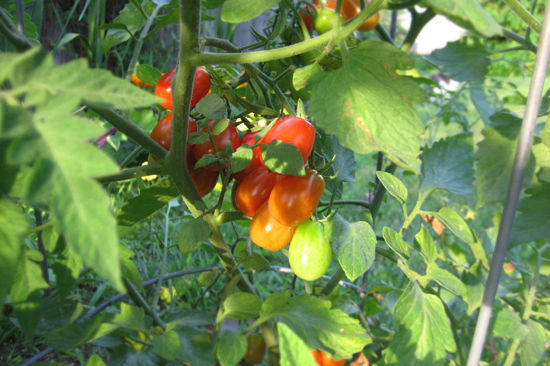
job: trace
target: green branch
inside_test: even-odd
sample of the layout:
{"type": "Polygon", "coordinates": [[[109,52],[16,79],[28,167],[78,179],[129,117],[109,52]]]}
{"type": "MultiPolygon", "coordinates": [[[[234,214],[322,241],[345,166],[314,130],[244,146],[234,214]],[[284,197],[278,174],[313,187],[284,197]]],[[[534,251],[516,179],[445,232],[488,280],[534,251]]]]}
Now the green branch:
{"type": "Polygon", "coordinates": [[[0,34],[14,47],[17,52],[23,52],[33,47],[29,41],[16,27],[13,23],[10,16],[3,10],[5,9],[0,8],[0,34]]]}
{"type": "Polygon", "coordinates": [[[538,47],[531,42],[527,40],[527,39],[512,31],[508,29],[503,27],[502,29],[505,37],[518,43],[527,47],[528,47],[528,49],[534,53],[538,53],[538,47]]]}
{"type": "Polygon", "coordinates": [[[388,0],[385,0],[384,4],[381,6],[385,9],[392,10],[400,10],[409,8],[413,7],[422,1],[423,0],[408,0],[397,3],[393,3],[388,0]]]}
{"type": "Polygon", "coordinates": [[[540,34],[542,30],[542,26],[540,22],[526,9],[522,5],[519,1],[515,0],[504,0],[505,3],[532,29],[537,33],[540,34]]]}
{"type": "Polygon", "coordinates": [[[418,36],[424,27],[431,19],[435,17],[436,13],[430,7],[422,13],[420,14],[412,11],[412,20],[411,25],[407,34],[400,47],[402,51],[408,53],[412,47],[418,36]]]}
{"type": "Polygon", "coordinates": [[[108,183],[112,182],[132,179],[145,176],[154,175],[164,175],[168,173],[168,169],[161,162],[155,162],[150,164],[142,166],[126,169],[114,174],[97,177],[95,179],[100,183],[108,183]]]}
{"type": "Polygon", "coordinates": [[[143,308],[146,314],[150,316],[153,320],[153,324],[160,326],[164,330],[166,330],[166,325],[159,316],[150,306],[141,295],[132,283],[127,279],[123,278],[124,283],[127,289],[127,294],[134,302],[137,306],[143,308]]]}
{"type": "Polygon", "coordinates": [[[149,135],[145,134],[141,128],[130,121],[124,118],[117,113],[110,109],[101,108],[88,106],[88,108],[92,110],[112,125],[119,131],[125,134],[147,150],[158,159],[162,160],[168,155],[168,151],[150,137],[149,135]]]}

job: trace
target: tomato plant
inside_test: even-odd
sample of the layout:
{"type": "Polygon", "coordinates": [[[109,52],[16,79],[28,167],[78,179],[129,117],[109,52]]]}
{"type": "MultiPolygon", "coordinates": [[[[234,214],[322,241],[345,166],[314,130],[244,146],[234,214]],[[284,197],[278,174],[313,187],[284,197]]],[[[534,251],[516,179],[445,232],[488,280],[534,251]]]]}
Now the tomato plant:
{"type": "Polygon", "coordinates": [[[248,216],[252,217],[263,204],[268,200],[273,188],[283,177],[282,175],[276,173],[272,173],[264,166],[260,166],[247,176],[240,185],[236,193],[235,200],[237,206],[239,210],[248,216]]]}
{"type": "Polygon", "coordinates": [[[259,333],[254,333],[250,334],[247,338],[247,349],[246,353],[244,357],[245,362],[250,365],[256,365],[262,362],[265,356],[266,348],[266,343],[263,336],[259,333]]]}
{"type": "Polygon", "coordinates": [[[286,247],[290,242],[296,229],[295,227],[286,226],[281,224],[271,216],[268,206],[268,202],[265,202],[258,210],[254,216],[250,225],[250,238],[255,244],[269,251],[277,251],[286,247]]]}
{"type": "MultiPolygon", "coordinates": [[[[301,118],[285,116],[278,119],[266,135],[258,142],[260,143],[267,144],[274,140],[279,140],[283,142],[290,143],[297,147],[301,154],[305,163],[311,154],[315,140],[315,129],[309,122],[301,118]]],[[[261,160],[263,164],[263,157],[260,156],[261,160]]]]}
{"type": "Polygon", "coordinates": [[[324,178],[314,170],[306,167],[306,173],[304,177],[288,175],[282,178],[275,186],[272,191],[268,201],[269,207],[272,217],[283,225],[295,227],[306,221],[314,211],[323,193],[325,186],[324,178]]]}
{"type": "MultiPolygon", "coordinates": [[[[217,152],[220,152],[229,142],[235,151],[241,144],[240,136],[234,124],[230,120],[228,125],[222,132],[217,135],[212,135],[212,139],[214,143],[214,147],[211,142],[210,139],[201,144],[194,146],[194,155],[198,162],[204,155],[209,154],[213,155],[217,152]]],[[[202,130],[205,134],[209,130],[212,134],[212,127],[216,120],[210,120],[208,124],[208,129],[206,125],[202,130]]],[[[218,171],[218,164],[213,164],[206,167],[209,170],[218,171]]]]}
{"type": "MultiPolygon", "coordinates": [[[[167,150],[170,150],[171,146],[172,132],[172,124],[173,114],[169,113],[159,121],[153,130],[150,137],[154,140],[167,150]]],[[[188,136],[192,133],[197,132],[198,127],[196,122],[193,118],[189,117],[188,128],[188,136]]],[[[186,148],[187,150],[187,155],[190,155],[192,153],[193,145],[187,144],[186,148]]]]}
{"type": "MultiPolygon", "coordinates": [[[[165,101],[160,103],[164,108],[171,110],[173,109],[172,89],[172,82],[176,72],[176,68],[174,68],[164,74],[158,82],[155,88],[155,95],[165,101]]],[[[191,107],[193,107],[209,92],[211,85],[211,80],[207,71],[201,68],[197,68],[193,85],[193,93],[191,99],[191,107]]]]}
{"type": "Polygon", "coordinates": [[[330,266],[332,258],[332,247],[324,235],[324,230],[323,225],[319,222],[308,220],[298,226],[291,241],[289,248],[289,263],[295,275],[304,280],[311,281],[317,280],[324,275],[330,266]]]}

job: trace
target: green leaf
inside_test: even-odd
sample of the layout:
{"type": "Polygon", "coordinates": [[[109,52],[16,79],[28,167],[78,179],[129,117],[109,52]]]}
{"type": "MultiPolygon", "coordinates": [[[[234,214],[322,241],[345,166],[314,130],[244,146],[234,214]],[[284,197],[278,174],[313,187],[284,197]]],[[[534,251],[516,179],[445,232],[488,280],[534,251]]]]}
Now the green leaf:
{"type": "Polygon", "coordinates": [[[522,323],[519,314],[513,310],[505,307],[497,312],[494,322],[493,334],[498,337],[502,337],[508,339],[522,338],[527,335],[527,331],[526,327],[522,323]]]}
{"type": "Polygon", "coordinates": [[[198,169],[204,167],[214,164],[218,161],[218,159],[215,155],[209,154],[204,154],[199,161],[195,164],[194,169],[198,169]]]}
{"type": "Polygon", "coordinates": [[[481,306],[483,298],[484,288],[483,280],[482,275],[482,270],[483,266],[481,261],[477,261],[467,270],[462,273],[461,279],[466,288],[466,291],[463,296],[463,300],[467,303],[468,307],[467,314],[470,315],[481,306]]]}
{"type": "Polygon", "coordinates": [[[262,149],[262,156],[265,166],[273,172],[285,175],[305,176],[305,172],[303,158],[297,147],[290,143],[283,142],[279,140],[274,140],[262,149]]]}
{"type": "Polygon", "coordinates": [[[174,331],[168,331],[158,336],[154,336],[152,342],[155,350],[159,355],[167,360],[173,360],[177,358],[179,354],[181,346],[180,341],[178,334],[174,331]]]}
{"type": "Polygon", "coordinates": [[[426,196],[435,189],[443,189],[456,194],[466,194],[471,192],[471,188],[474,180],[473,157],[473,134],[469,132],[456,135],[437,141],[429,148],[424,150],[420,157],[422,161],[421,171],[420,186],[422,194],[426,196]]]}
{"type": "MultiPolygon", "coordinates": [[[[147,20],[134,4],[130,3],[129,2],[113,21],[113,23],[119,23],[126,26],[128,30],[120,29],[112,29],[107,32],[103,44],[103,48],[105,55],[113,47],[127,41],[132,37],[129,33],[136,35],[138,31],[142,29],[147,20]]],[[[151,14],[155,6],[153,3],[147,0],[139,1],[140,6],[146,14],[151,14]]]]}
{"type": "Polygon", "coordinates": [[[236,366],[246,353],[247,349],[247,340],[245,336],[232,332],[228,330],[224,330],[220,335],[217,346],[216,353],[221,365],[224,366],[236,366]]]}
{"type": "MultiPolygon", "coordinates": [[[[494,124],[485,128],[482,132],[485,139],[478,143],[478,149],[474,157],[478,160],[476,174],[476,190],[478,199],[477,208],[496,202],[505,200],[510,179],[521,126],[521,119],[518,118],[508,113],[503,112],[493,116],[492,117],[494,124]]],[[[526,170],[523,182],[523,187],[529,186],[534,169],[534,160],[531,154],[526,170]]]]}
{"type": "Polygon", "coordinates": [[[62,297],[57,296],[43,299],[42,298],[40,318],[36,331],[36,335],[41,335],[47,332],[57,329],[74,322],[83,315],[84,307],[75,301],[62,297]]]}
{"type": "Polygon", "coordinates": [[[200,247],[209,237],[211,232],[210,228],[208,224],[204,219],[200,218],[195,218],[190,220],[183,224],[180,230],[178,237],[178,246],[182,254],[186,255],[192,252],[200,247]]]}
{"type": "Polygon", "coordinates": [[[136,66],[135,71],[138,77],[143,83],[152,85],[156,85],[161,78],[162,74],[159,70],[151,66],[142,64],[136,66]]]}
{"type": "Polygon", "coordinates": [[[214,282],[216,278],[215,274],[212,271],[202,272],[198,279],[198,282],[201,287],[206,287],[204,288],[211,286],[214,282]]]}
{"type": "Polygon", "coordinates": [[[25,262],[23,255],[23,244],[18,235],[27,230],[29,225],[27,218],[20,207],[16,203],[9,199],[5,198],[0,198],[0,243],[2,243],[0,246],[0,304],[4,304],[4,300],[16,276],[16,272],[21,262],[25,262]]]}
{"type": "Polygon", "coordinates": [[[89,319],[85,319],[81,322],[67,325],[64,327],[50,332],[45,335],[45,340],[47,344],[61,352],[69,351],[81,345],[85,344],[110,333],[117,329],[118,325],[106,323],[112,318],[112,315],[99,315],[89,319]]]}
{"type": "Polygon", "coordinates": [[[473,39],[466,37],[458,41],[447,43],[444,48],[435,50],[429,55],[423,58],[433,64],[452,79],[461,82],[470,81],[468,82],[478,81],[482,81],[487,73],[491,62],[490,58],[491,54],[477,38],[473,39]]]}
{"type": "Polygon", "coordinates": [[[325,235],[328,239],[337,255],[338,260],[347,277],[353,281],[365,273],[372,265],[374,260],[376,243],[376,236],[370,225],[365,222],[357,222],[350,224],[337,214],[333,219],[324,224],[325,230],[325,235]]]}
{"type": "Polygon", "coordinates": [[[384,227],[382,231],[383,236],[385,241],[391,249],[400,254],[405,254],[408,258],[410,255],[408,245],[401,237],[397,232],[390,228],[384,227]]]}
{"type": "Polygon", "coordinates": [[[533,320],[529,319],[526,324],[527,328],[527,337],[520,343],[519,353],[522,366],[534,366],[539,365],[544,358],[546,349],[546,330],[541,324],[533,320]]]}
{"type": "Polygon", "coordinates": [[[434,295],[424,294],[416,283],[412,282],[408,286],[395,305],[393,312],[393,320],[395,333],[388,347],[384,352],[384,360],[386,365],[397,365],[420,366],[430,365],[435,366],[446,364],[446,350],[450,352],[456,351],[456,345],[441,300],[434,295]]]}
{"type": "Polygon", "coordinates": [[[35,127],[41,136],[44,156],[53,169],[49,190],[51,194],[51,209],[56,218],[56,228],[59,233],[63,234],[70,248],[83,259],[85,263],[107,279],[119,290],[124,290],[120,276],[120,265],[118,261],[118,249],[115,220],[109,211],[110,200],[100,185],[91,177],[119,171],[117,165],[97,148],[84,143],[91,135],[95,136],[97,126],[86,120],[75,117],[65,110],[69,103],[58,103],[58,98],[51,98],[46,105],[38,106],[34,117],[35,127]]]}
{"type": "Polygon", "coordinates": [[[513,224],[510,240],[510,245],[514,246],[518,244],[543,239],[550,237],[550,213],[550,189],[546,189],[535,193],[533,195],[522,198],[519,202],[516,217],[513,224]]]}
{"type": "Polygon", "coordinates": [[[190,365],[213,366],[215,363],[213,349],[212,345],[207,333],[194,328],[189,327],[180,327],[176,330],[180,338],[181,347],[180,352],[180,356],[184,362],[190,365]]]}
{"type": "Polygon", "coordinates": [[[262,306],[262,301],[255,296],[250,293],[238,292],[231,295],[225,300],[224,305],[224,311],[223,316],[231,319],[240,320],[246,320],[258,317],[262,306]]]}
{"type": "Polygon", "coordinates": [[[348,359],[355,353],[361,351],[371,340],[357,320],[352,318],[338,309],[329,309],[332,303],[305,295],[291,297],[290,291],[282,293],[273,293],[269,298],[265,300],[257,323],[265,322],[274,318],[288,326],[310,349],[320,349],[328,353],[335,359],[348,359]]]}
{"type": "Polygon", "coordinates": [[[15,314],[22,328],[23,332],[30,342],[33,338],[34,332],[39,320],[40,314],[40,301],[42,297],[41,290],[49,287],[48,283],[43,279],[41,268],[37,263],[33,262],[25,255],[25,259],[20,260],[14,273],[13,284],[10,293],[10,301],[14,307],[15,314]]]}
{"type": "Polygon", "coordinates": [[[443,269],[439,268],[434,264],[429,265],[425,277],[435,281],[440,285],[444,287],[451,292],[459,296],[463,295],[466,291],[466,287],[456,276],[449,272],[443,269]]]}
{"type": "Polygon", "coordinates": [[[415,235],[415,239],[420,247],[420,250],[423,255],[428,263],[434,263],[438,256],[438,252],[432,237],[427,228],[423,224],[421,230],[415,235]]]}
{"type": "Polygon", "coordinates": [[[15,104],[8,104],[6,100],[0,98],[0,138],[6,140],[6,139],[15,138],[27,133],[32,123],[32,116],[23,106],[15,104]]]}
{"type": "Polygon", "coordinates": [[[399,201],[400,205],[404,205],[408,197],[408,193],[407,189],[403,183],[397,178],[393,175],[387,172],[377,171],[376,174],[381,183],[382,183],[388,192],[390,194],[399,201]]]}
{"type": "Polygon", "coordinates": [[[213,135],[216,136],[220,134],[228,128],[229,123],[233,123],[226,118],[220,118],[215,121],[212,125],[212,126],[211,130],[213,135]]]}
{"type": "Polygon", "coordinates": [[[193,145],[197,144],[201,144],[209,140],[208,134],[204,132],[200,131],[196,132],[195,132],[189,135],[188,142],[189,144],[193,145]]]}
{"type": "Polygon", "coordinates": [[[88,360],[86,366],[106,366],[106,365],[102,359],[97,355],[92,355],[88,360]]]}
{"type": "Polygon", "coordinates": [[[538,165],[544,168],[550,168],[550,145],[548,145],[543,143],[539,143],[532,146],[532,150],[533,154],[535,157],[537,165],[538,165]]]}
{"type": "Polygon", "coordinates": [[[442,224],[453,232],[457,236],[462,240],[467,243],[471,243],[475,240],[473,235],[468,225],[458,213],[452,209],[448,207],[443,207],[438,213],[432,212],[426,212],[426,214],[432,215],[436,217],[442,224]]]}
{"type": "Polygon", "coordinates": [[[315,73],[311,79],[312,96],[310,102],[310,112],[318,127],[323,128],[326,133],[336,135],[342,145],[361,154],[369,154],[376,151],[382,151],[395,163],[405,168],[417,172],[419,165],[417,159],[420,149],[418,138],[424,131],[423,126],[413,105],[425,101],[425,92],[413,81],[398,75],[395,70],[405,70],[413,68],[413,61],[403,52],[386,42],[374,41],[365,41],[349,52],[348,57],[342,68],[335,71],[315,73]]]}
{"type": "Polygon", "coordinates": [[[120,225],[131,226],[154,213],[165,206],[175,198],[179,196],[179,192],[173,183],[171,179],[167,179],[159,181],[149,188],[140,190],[140,195],[129,199],[127,203],[121,208],[121,212],[117,218],[120,225]]]}
{"type": "MultiPolygon", "coordinates": [[[[146,39],[166,26],[171,24],[178,23],[180,18],[180,14],[179,7],[178,7],[171,9],[168,13],[162,16],[157,16],[156,26],[155,26],[153,30],[149,31],[148,35],[144,38],[146,39]]],[[[204,19],[201,15],[201,20],[205,20],[204,19]]]]}
{"type": "Polygon", "coordinates": [[[232,155],[230,160],[232,172],[235,173],[241,171],[247,167],[250,163],[252,159],[253,155],[253,151],[248,144],[244,144],[239,147],[232,155]]]}
{"type": "Polygon", "coordinates": [[[474,105],[482,118],[483,122],[487,125],[491,123],[490,116],[503,109],[503,105],[496,94],[493,85],[488,83],[487,84],[477,83],[471,83],[469,91],[471,100],[474,105]]]}
{"type": "Polygon", "coordinates": [[[243,262],[243,266],[248,270],[263,270],[268,269],[270,268],[270,264],[261,254],[257,253],[252,253],[251,255],[246,258],[243,262]]]}
{"type": "Polygon", "coordinates": [[[325,181],[327,190],[331,192],[335,190],[335,185],[337,185],[336,197],[341,197],[343,192],[343,186],[342,182],[355,182],[356,164],[354,153],[353,151],[342,146],[335,135],[326,135],[323,130],[317,130],[321,138],[316,138],[316,141],[322,141],[322,152],[327,161],[331,161],[334,157],[336,157],[330,168],[324,174],[337,177],[334,179],[328,179],[325,181]]]}
{"type": "Polygon", "coordinates": [[[145,291],[143,287],[140,275],[136,265],[131,258],[135,255],[132,251],[127,248],[122,244],[119,245],[120,258],[121,272],[123,277],[127,279],[141,291],[145,291]]]}
{"type": "Polygon", "coordinates": [[[44,92],[55,95],[60,94],[69,95],[73,98],[78,98],[88,105],[103,108],[112,108],[125,109],[150,106],[159,103],[160,99],[148,92],[137,87],[123,79],[115,77],[110,71],[106,70],[89,68],[86,59],[78,59],[61,65],[50,65],[50,61],[44,63],[35,71],[27,82],[27,86],[33,93],[44,92]]]}
{"type": "Polygon", "coordinates": [[[314,63],[314,64],[299,68],[294,71],[292,79],[293,85],[296,90],[300,90],[306,87],[307,80],[314,74],[318,72],[322,71],[322,67],[318,63],[314,63]]]}
{"type": "Polygon", "coordinates": [[[270,9],[282,0],[265,0],[261,1],[253,0],[225,0],[221,13],[221,17],[223,21],[231,23],[241,23],[256,17],[270,9]]]}
{"type": "Polygon", "coordinates": [[[110,323],[122,327],[131,329],[134,328],[141,328],[143,322],[145,317],[145,313],[143,308],[138,307],[129,305],[123,302],[120,309],[122,311],[118,314],[115,314],[111,320],[110,318],[110,323]]]}
{"type": "Polygon", "coordinates": [[[280,344],[279,343],[280,355],[280,366],[293,366],[297,365],[306,366],[315,366],[317,365],[310,350],[302,340],[287,326],[280,321],[277,325],[280,344]]]}
{"type": "Polygon", "coordinates": [[[218,94],[210,93],[201,99],[196,106],[196,110],[204,116],[206,120],[219,120],[223,118],[227,113],[227,107],[225,103],[222,98],[218,94]]]}
{"type": "Polygon", "coordinates": [[[72,249],[66,246],[62,253],[61,252],[52,266],[52,269],[56,277],[56,284],[58,287],[60,295],[65,297],[69,294],[79,276],[80,270],[84,267],[82,258],[72,249]]]}
{"type": "Polygon", "coordinates": [[[451,0],[427,0],[426,2],[428,6],[432,8],[436,13],[444,15],[458,25],[467,29],[472,30],[481,35],[487,38],[504,35],[502,29],[498,23],[486,12],[478,1],[474,0],[463,0],[459,1],[451,0]]]}
{"type": "Polygon", "coordinates": [[[167,318],[167,327],[170,323],[174,323],[180,326],[194,327],[214,324],[216,317],[214,313],[206,311],[192,310],[188,310],[184,311],[177,311],[170,314],[167,318]]]}

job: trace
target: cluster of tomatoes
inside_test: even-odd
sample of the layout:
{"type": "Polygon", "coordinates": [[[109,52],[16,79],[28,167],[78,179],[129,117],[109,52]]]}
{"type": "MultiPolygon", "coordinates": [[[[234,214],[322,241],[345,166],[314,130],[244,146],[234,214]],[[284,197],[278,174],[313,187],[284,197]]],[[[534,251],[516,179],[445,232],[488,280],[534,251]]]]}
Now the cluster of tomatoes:
{"type": "MultiPolygon", "coordinates": [[[[310,6],[298,11],[308,30],[312,30],[314,28],[320,34],[330,31],[333,27],[336,14],[335,12],[337,0],[312,0],[317,9],[310,6]],[[311,16],[310,14],[316,14],[315,16],[311,16]]],[[[361,11],[360,0],[343,0],[342,2],[340,14],[341,21],[346,21],[352,19],[361,11]]],[[[373,29],[379,22],[380,15],[376,13],[361,25],[357,30],[364,31],[368,31],[373,29]]]]}

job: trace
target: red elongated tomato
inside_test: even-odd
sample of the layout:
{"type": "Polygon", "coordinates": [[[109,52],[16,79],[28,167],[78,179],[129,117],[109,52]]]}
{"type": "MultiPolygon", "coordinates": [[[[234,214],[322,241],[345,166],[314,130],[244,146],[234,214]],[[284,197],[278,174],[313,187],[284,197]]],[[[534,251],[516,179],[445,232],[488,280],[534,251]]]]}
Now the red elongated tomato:
{"type": "Polygon", "coordinates": [[[194,167],[197,161],[192,154],[187,156],[187,166],[193,183],[201,197],[205,196],[213,190],[216,185],[219,175],[219,171],[214,171],[208,170],[203,167],[195,170],[194,167]]]}
{"type": "MultiPolygon", "coordinates": [[[[261,156],[261,152],[260,148],[254,148],[253,151],[253,156],[251,161],[249,165],[244,169],[236,173],[233,173],[234,178],[239,182],[243,182],[245,178],[257,168],[262,165],[260,157],[261,156]]],[[[254,133],[248,132],[241,139],[241,146],[245,144],[252,146],[256,143],[254,139],[258,132],[254,133]]]]}
{"type": "Polygon", "coordinates": [[[341,360],[336,360],[334,359],[329,355],[322,351],[320,351],[321,356],[322,360],[322,365],[325,366],[344,366],[346,362],[346,360],[345,359],[341,360]]]}
{"type": "MultiPolygon", "coordinates": [[[[234,124],[230,120],[228,126],[223,132],[218,135],[213,135],[213,139],[217,152],[220,152],[230,141],[234,151],[240,146],[240,136],[234,124]]],[[[210,141],[210,139],[202,144],[196,145],[194,147],[194,152],[195,158],[199,161],[204,155],[209,154],[215,154],[214,148],[210,141]]],[[[204,167],[209,170],[216,171],[220,170],[217,163],[204,167]]],[[[208,126],[210,131],[212,131],[212,126],[215,121],[210,119],[208,126]]],[[[206,125],[201,132],[207,133],[206,125]]]]}
{"type": "Polygon", "coordinates": [[[248,216],[253,217],[258,210],[268,199],[274,187],[284,176],[273,172],[272,174],[266,166],[261,165],[243,180],[237,191],[235,200],[239,210],[248,216]]]}
{"type": "Polygon", "coordinates": [[[268,202],[265,202],[255,214],[250,225],[250,238],[255,244],[269,251],[277,251],[282,249],[289,244],[295,232],[296,228],[287,226],[281,224],[271,217],[268,207],[268,202]]]}
{"type": "MultiPolygon", "coordinates": [[[[160,98],[166,101],[159,103],[165,108],[171,110],[173,109],[172,91],[172,81],[176,72],[176,67],[164,74],[158,82],[155,89],[155,95],[160,98]]],[[[193,86],[193,90],[190,107],[194,107],[209,91],[211,86],[211,80],[207,71],[201,68],[197,68],[195,75],[193,86]]]]}
{"type": "MultiPolygon", "coordinates": [[[[279,140],[287,143],[291,143],[298,148],[303,158],[304,163],[308,160],[313,148],[315,139],[315,128],[307,121],[298,117],[293,117],[285,116],[278,119],[269,132],[262,138],[261,143],[267,144],[274,140],[279,140]]],[[[263,158],[260,153],[261,162],[264,163],[263,158]]]]}
{"type": "MultiPolygon", "coordinates": [[[[151,134],[151,138],[161,145],[167,150],[170,150],[171,147],[172,129],[173,113],[169,113],[159,121],[153,130],[151,134]]],[[[192,133],[197,132],[198,129],[196,121],[193,118],[189,117],[188,132],[188,136],[192,133]]],[[[193,145],[187,144],[186,148],[187,150],[187,155],[191,154],[193,145]]]]}
{"type": "Polygon", "coordinates": [[[310,350],[316,362],[319,366],[323,366],[321,352],[320,350],[310,350]]]}
{"type": "Polygon", "coordinates": [[[244,357],[244,359],[248,365],[256,365],[262,362],[265,356],[266,348],[266,343],[264,337],[259,333],[253,333],[247,337],[247,351],[244,357]]]}
{"type": "Polygon", "coordinates": [[[270,214],[274,219],[283,225],[288,226],[295,227],[306,221],[314,211],[323,193],[325,186],[324,178],[314,170],[306,167],[306,175],[303,177],[287,175],[282,178],[274,187],[268,201],[270,214]]]}

